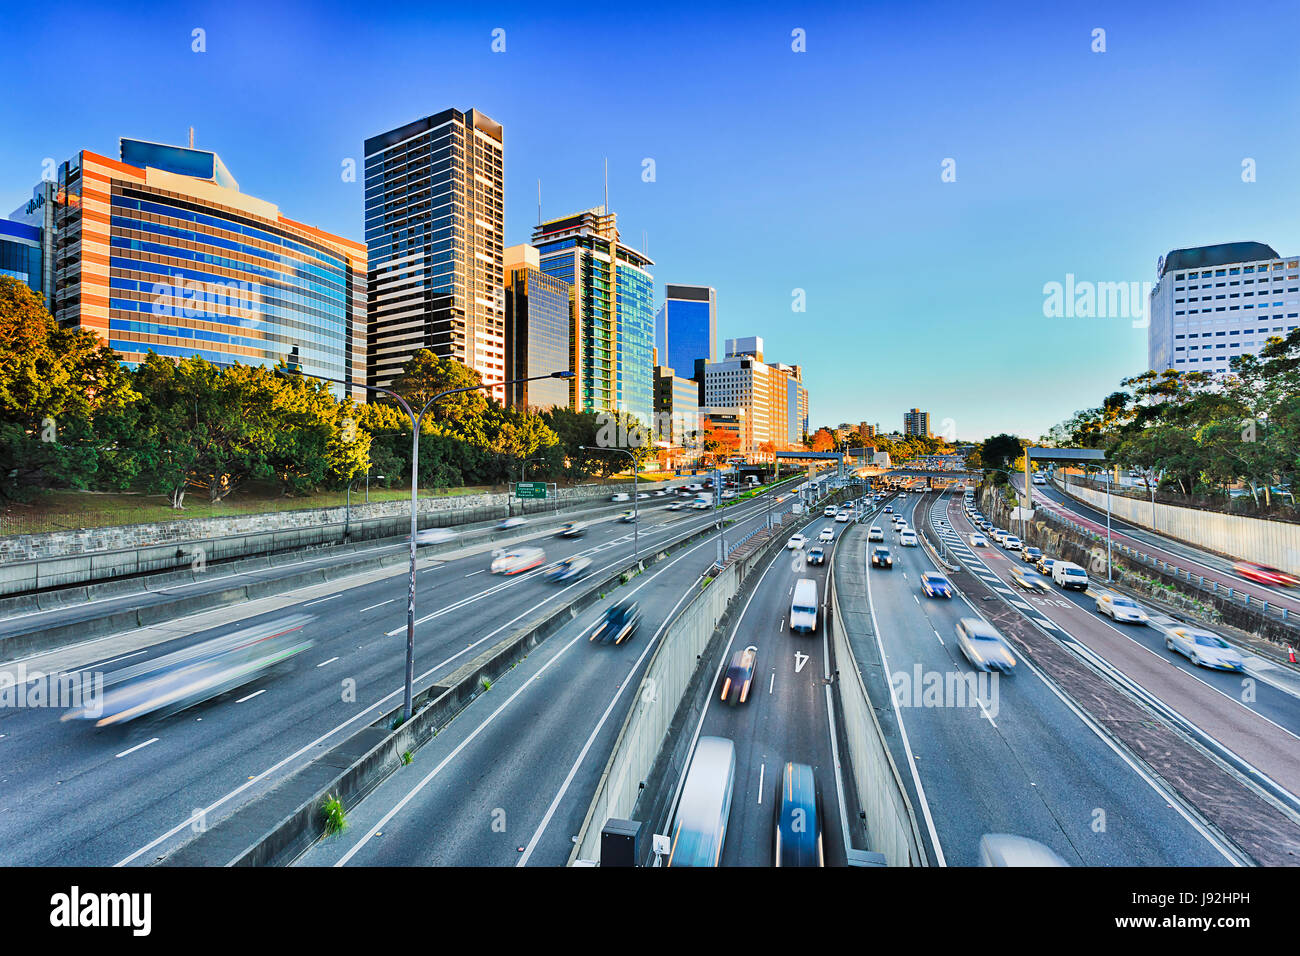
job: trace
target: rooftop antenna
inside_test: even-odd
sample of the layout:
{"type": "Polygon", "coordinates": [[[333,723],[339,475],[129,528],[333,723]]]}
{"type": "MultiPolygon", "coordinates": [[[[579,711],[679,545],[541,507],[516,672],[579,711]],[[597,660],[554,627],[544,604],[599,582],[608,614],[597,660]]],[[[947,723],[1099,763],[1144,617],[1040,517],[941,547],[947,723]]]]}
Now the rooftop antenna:
{"type": "Polygon", "coordinates": [[[189,148],[192,149],[194,148],[194,127],[190,125],[189,130],[189,148]]]}
{"type": "Polygon", "coordinates": [[[606,216],[609,214],[608,205],[608,159],[606,155],[604,162],[604,201],[603,212],[606,216]]]}
{"type": "Polygon", "coordinates": [[[538,216],[538,225],[542,225],[542,193],[540,177],[537,181],[538,216]]]}

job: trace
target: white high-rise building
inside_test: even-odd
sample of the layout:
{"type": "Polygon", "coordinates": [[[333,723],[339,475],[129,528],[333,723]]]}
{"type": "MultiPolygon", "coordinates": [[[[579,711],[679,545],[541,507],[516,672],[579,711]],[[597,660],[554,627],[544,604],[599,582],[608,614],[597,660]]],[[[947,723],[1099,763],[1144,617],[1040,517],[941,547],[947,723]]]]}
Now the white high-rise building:
{"type": "Polygon", "coordinates": [[[1228,373],[1232,356],[1259,352],[1271,336],[1285,336],[1300,323],[1300,259],[1280,257],[1269,245],[1256,242],[1240,242],[1175,250],[1160,259],[1157,283],[1151,294],[1149,306],[1148,351],[1149,367],[1156,371],[1170,370],[1228,373]]]}
{"type": "Polygon", "coordinates": [[[744,413],[741,429],[741,452],[758,452],[763,444],[770,443],[780,451],[795,447],[807,430],[808,394],[802,382],[801,367],[763,361],[763,340],[759,337],[726,339],[723,360],[704,364],[704,406],[710,408],[742,409],[744,413]]]}

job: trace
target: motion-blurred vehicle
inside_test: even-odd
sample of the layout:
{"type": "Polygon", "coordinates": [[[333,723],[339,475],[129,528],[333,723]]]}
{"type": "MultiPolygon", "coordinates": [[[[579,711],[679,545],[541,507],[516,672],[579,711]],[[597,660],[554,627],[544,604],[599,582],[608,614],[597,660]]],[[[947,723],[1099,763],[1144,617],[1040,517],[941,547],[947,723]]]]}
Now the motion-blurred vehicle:
{"type": "Polygon", "coordinates": [[[653,492],[653,497],[666,497],[666,492],[662,489],[658,489],[653,492]]]}
{"type": "Polygon", "coordinates": [[[489,569],[490,573],[512,575],[524,572],[541,565],[545,560],[545,553],[542,548],[532,547],[522,547],[503,550],[495,553],[489,569]]]}
{"type": "Polygon", "coordinates": [[[821,799],[812,768],[805,764],[787,763],[777,787],[777,794],[774,803],[774,865],[780,867],[824,867],[821,799]]]}
{"type": "Polygon", "coordinates": [[[1086,571],[1078,565],[1067,561],[1057,560],[1053,562],[1051,574],[1054,582],[1064,589],[1072,589],[1085,590],[1090,586],[1086,571]]]}
{"type": "Polygon", "coordinates": [[[1027,591],[1043,593],[1052,591],[1050,583],[1046,579],[1030,569],[1013,566],[1010,570],[1012,581],[1021,588],[1027,591]]]}
{"type": "Polygon", "coordinates": [[[639,625],[640,613],[638,604],[633,601],[623,601],[611,605],[605,612],[600,622],[593,631],[589,641],[619,644],[626,640],[630,640],[639,625]]]}
{"type": "Polygon", "coordinates": [[[733,655],[724,677],[720,700],[729,704],[746,703],[752,682],[758,648],[751,645],[733,655]]]}
{"type": "Polygon", "coordinates": [[[1147,623],[1149,619],[1147,614],[1136,601],[1126,596],[1110,591],[1103,591],[1097,595],[1096,609],[1099,613],[1111,617],[1113,621],[1127,623],[1147,623]]]}
{"type": "MultiPolygon", "coordinates": [[[[431,528],[417,532],[415,539],[417,545],[424,545],[444,543],[455,539],[456,535],[452,530],[444,528],[431,528]]],[[[411,540],[408,535],[407,540],[411,540]]]]}
{"type": "Polygon", "coordinates": [[[979,865],[983,867],[1065,867],[1069,865],[1061,856],[1040,842],[1022,836],[1006,834],[986,834],[981,837],[979,849],[979,865]]]}
{"type": "Polygon", "coordinates": [[[883,541],[884,539],[883,530],[877,526],[873,526],[869,529],[868,536],[869,543],[871,541],[883,541]]]}
{"type": "Polygon", "coordinates": [[[791,550],[796,550],[804,548],[807,543],[806,537],[802,534],[797,533],[790,538],[787,543],[786,549],[791,550]]]}
{"type": "Polygon", "coordinates": [[[650,498],[650,494],[645,492],[639,492],[636,496],[638,500],[644,500],[650,498]]]}
{"type": "Polygon", "coordinates": [[[621,523],[633,523],[637,520],[635,512],[631,511],[624,511],[618,516],[617,521],[621,523]]]}
{"type": "Polygon", "coordinates": [[[1189,627],[1171,628],[1166,634],[1166,648],[1186,656],[1194,665],[1215,669],[1234,671],[1244,671],[1244,662],[1238,651],[1217,635],[1205,630],[1189,627]]]}
{"type": "Polygon", "coordinates": [[[815,546],[808,551],[806,558],[808,564],[817,565],[823,565],[825,561],[825,550],[820,546],[815,546]]]}
{"type": "Polygon", "coordinates": [[[613,502],[626,502],[631,500],[629,493],[617,493],[612,495],[610,500],[613,502]]]}
{"type": "Polygon", "coordinates": [[[891,514],[893,513],[892,505],[886,505],[884,508],[882,513],[891,514]]]}
{"type": "Polygon", "coordinates": [[[547,576],[549,580],[562,582],[576,579],[589,573],[592,562],[590,558],[583,556],[574,556],[560,560],[548,571],[547,576]]]}
{"type": "Polygon", "coordinates": [[[823,528],[819,534],[818,540],[824,542],[829,542],[834,540],[834,530],[830,526],[823,528]]]}
{"type": "Polygon", "coordinates": [[[714,867],[718,865],[723,848],[734,788],[735,762],[734,744],[730,739],[703,735],[698,741],[683,785],[681,797],[673,824],[668,866],[714,867]]]}
{"type": "Polygon", "coordinates": [[[852,512],[842,511],[836,515],[835,520],[838,523],[847,523],[851,520],[852,512]]]}
{"type": "Polygon", "coordinates": [[[799,578],[795,583],[792,595],[790,614],[790,629],[792,633],[806,632],[811,633],[815,632],[817,627],[818,595],[817,582],[811,578],[799,578]]]}
{"type": "Polygon", "coordinates": [[[893,565],[892,553],[886,547],[877,547],[872,550],[871,559],[872,566],[892,569],[893,565]]]}
{"type": "Polygon", "coordinates": [[[988,541],[984,535],[978,532],[969,534],[969,542],[972,547],[987,547],[988,541]]]}
{"type": "Polygon", "coordinates": [[[1017,536],[1011,534],[1007,534],[1000,543],[1005,550],[1010,551],[1018,551],[1022,548],[1022,544],[1020,540],[1017,536]]]}
{"type": "Polygon", "coordinates": [[[1006,539],[1009,535],[1009,532],[1005,530],[995,528],[990,535],[993,541],[999,545],[1003,545],[1006,539]]]}
{"type": "Polygon", "coordinates": [[[119,725],[147,716],[165,717],[197,705],[243,685],[296,657],[314,644],[301,633],[304,627],[315,619],[311,615],[297,614],[210,639],[147,661],[114,671],[105,676],[103,692],[82,706],[65,711],[60,720],[94,720],[96,728],[119,725]]]}
{"type": "Polygon", "coordinates": [[[922,575],[921,590],[930,598],[953,598],[952,586],[945,576],[936,572],[928,572],[922,575]]]}
{"type": "Polygon", "coordinates": [[[1015,672],[1016,661],[1014,656],[999,634],[990,624],[979,618],[963,617],[957,622],[956,631],[959,647],[973,667],[982,671],[996,670],[1009,675],[1015,672]]]}
{"type": "Polygon", "coordinates": [[[1051,578],[1053,568],[1057,559],[1044,556],[1037,561],[1035,565],[1039,572],[1051,578]]]}
{"type": "Polygon", "coordinates": [[[1257,583],[1273,586],[1292,587],[1300,586],[1300,578],[1279,569],[1246,561],[1240,561],[1233,564],[1234,571],[1242,577],[1257,583]]]}
{"type": "Polygon", "coordinates": [[[680,501],[675,501],[667,506],[666,510],[673,511],[681,511],[684,507],[684,503],[680,501]]]}
{"type": "Polygon", "coordinates": [[[1025,547],[1021,552],[1020,557],[1022,562],[1033,565],[1037,563],[1039,559],[1043,556],[1041,549],[1034,547],[1025,547]]]}
{"type": "Polygon", "coordinates": [[[504,518],[496,527],[497,530],[508,530],[524,526],[528,523],[527,519],[519,516],[504,518]]]}
{"type": "Polygon", "coordinates": [[[823,513],[825,517],[834,517],[836,513],[836,509],[834,505],[829,505],[824,508],[823,513]]]}
{"type": "Polygon", "coordinates": [[[586,524],[575,521],[564,522],[557,533],[557,536],[561,537],[570,538],[580,537],[584,535],[586,531],[586,524]]]}

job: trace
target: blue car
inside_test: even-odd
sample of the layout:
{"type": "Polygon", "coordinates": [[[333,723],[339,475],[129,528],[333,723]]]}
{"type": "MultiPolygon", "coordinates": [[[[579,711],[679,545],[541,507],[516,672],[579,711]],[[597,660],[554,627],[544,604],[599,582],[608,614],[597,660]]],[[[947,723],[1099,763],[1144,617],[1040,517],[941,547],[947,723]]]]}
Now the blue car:
{"type": "Polygon", "coordinates": [[[946,598],[950,599],[954,596],[951,584],[943,575],[936,572],[930,572],[922,575],[921,586],[922,591],[930,598],[946,598]]]}

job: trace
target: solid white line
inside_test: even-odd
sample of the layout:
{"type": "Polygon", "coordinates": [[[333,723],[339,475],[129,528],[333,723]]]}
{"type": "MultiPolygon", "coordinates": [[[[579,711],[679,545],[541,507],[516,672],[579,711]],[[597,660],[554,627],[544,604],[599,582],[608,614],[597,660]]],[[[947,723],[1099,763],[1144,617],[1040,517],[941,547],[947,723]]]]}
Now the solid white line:
{"type": "Polygon", "coordinates": [[[139,750],[157,741],[160,738],[154,737],[149,740],[130,748],[129,749],[115,755],[118,759],[139,750]]]}
{"type": "Polygon", "coordinates": [[[266,689],[264,688],[244,697],[237,700],[236,703],[242,703],[246,701],[256,697],[266,692],[266,689]]]}
{"type": "Polygon", "coordinates": [[[317,669],[338,660],[340,658],[336,656],[329,659],[316,665],[317,669]]]}
{"type": "Polygon", "coordinates": [[[758,785],[758,805],[762,805],[762,801],[764,785],[765,771],[765,763],[760,765],[760,777],[758,785]]]}
{"type": "Polygon", "coordinates": [[[775,671],[773,671],[770,678],[769,687],[769,694],[773,694],[774,685],[775,671]]]}
{"type": "Polygon", "coordinates": [[[463,576],[465,577],[474,576],[481,573],[484,573],[484,569],[480,569],[463,576]]]}
{"type": "Polygon", "coordinates": [[[327,597],[301,605],[305,608],[313,606],[317,604],[332,600],[342,596],[342,593],[338,593],[327,597]]]}
{"type": "Polygon", "coordinates": [[[371,610],[378,607],[385,606],[386,604],[393,603],[397,599],[390,599],[388,600],[362,609],[357,613],[363,613],[366,611],[371,610]]]}

